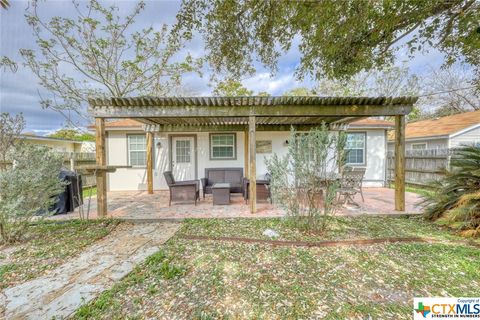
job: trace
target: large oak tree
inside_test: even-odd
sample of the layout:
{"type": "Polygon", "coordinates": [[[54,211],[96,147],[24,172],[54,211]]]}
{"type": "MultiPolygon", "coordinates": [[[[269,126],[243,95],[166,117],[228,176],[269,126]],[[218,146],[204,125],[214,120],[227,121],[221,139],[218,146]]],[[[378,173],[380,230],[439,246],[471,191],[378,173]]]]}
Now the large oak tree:
{"type": "Polygon", "coordinates": [[[263,65],[275,72],[279,56],[298,43],[301,59],[296,71],[299,79],[307,75],[317,79],[325,78],[347,78],[361,71],[388,65],[394,60],[396,51],[400,46],[406,47],[411,55],[433,47],[446,55],[445,65],[461,61],[474,66],[477,74],[475,83],[480,84],[480,2],[476,0],[449,0],[439,1],[417,0],[388,0],[380,1],[358,0],[344,1],[332,0],[310,1],[274,0],[184,0],[178,16],[176,32],[186,37],[192,37],[199,31],[204,40],[208,60],[216,72],[228,72],[237,78],[253,71],[254,60],[258,59],[263,65]]]}

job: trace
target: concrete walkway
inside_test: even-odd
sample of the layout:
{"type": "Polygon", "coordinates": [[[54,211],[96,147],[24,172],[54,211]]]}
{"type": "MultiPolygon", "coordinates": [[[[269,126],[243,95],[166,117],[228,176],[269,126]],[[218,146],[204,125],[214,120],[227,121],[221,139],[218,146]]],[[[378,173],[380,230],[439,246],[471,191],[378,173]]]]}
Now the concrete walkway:
{"type": "Polygon", "coordinates": [[[77,308],[95,298],[103,291],[110,288],[117,281],[126,275],[138,264],[142,262],[150,255],[159,250],[159,246],[168,240],[179,229],[180,223],[163,222],[161,223],[139,224],[122,224],[109,235],[90,247],[79,256],[54,270],[49,274],[3,291],[0,297],[1,308],[4,312],[0,317],[8,319],[41,319],[64,318],[74,313],[77,308]]]}

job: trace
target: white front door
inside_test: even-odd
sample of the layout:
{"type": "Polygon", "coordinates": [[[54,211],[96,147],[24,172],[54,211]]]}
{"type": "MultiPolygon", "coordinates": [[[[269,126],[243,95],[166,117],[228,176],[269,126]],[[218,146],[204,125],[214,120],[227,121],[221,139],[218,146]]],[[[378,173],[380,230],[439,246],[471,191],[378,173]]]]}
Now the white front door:
{"type": "Polygon", "coordinates": [[[172,170],[175,180],[180,181],[187,180],[191,180],[195,179],[195,162],[196,160],[194,154],[194,136],[190,137],[172,137],[172,170]]]}

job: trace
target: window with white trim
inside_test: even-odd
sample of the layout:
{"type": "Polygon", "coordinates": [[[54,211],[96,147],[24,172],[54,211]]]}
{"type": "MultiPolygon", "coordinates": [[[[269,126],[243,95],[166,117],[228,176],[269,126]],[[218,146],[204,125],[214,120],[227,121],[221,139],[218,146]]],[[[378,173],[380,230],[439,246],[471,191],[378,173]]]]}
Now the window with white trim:
{"type": "Polygon", "coordinates": [[[426,150],[427,148],[427,144],[425,143],[415,143],[411,145],[412,150],[426,150]]]}
{"type": "Polygon", "coordinates": [[[210,134],[210,158],[213,160],[231,160],[236,159],[236,137],[234,133],[230,133],[226,134],[210,134]]]}
{"type": "Polygon", "coordinates": [[[127,135],[128,141],[128,164],[132,166],[142,166],[142,167],[146,166],[146,136],[142,134],[136,135],[127,135]]]}
{"type": "Polygon", "coordinates": [[[351,132],[347,134],[346,147],[346,163],[350,165],[365,165],[366,163],[365,159],[366,139],[366,133],[362,132],[351,132]]]}

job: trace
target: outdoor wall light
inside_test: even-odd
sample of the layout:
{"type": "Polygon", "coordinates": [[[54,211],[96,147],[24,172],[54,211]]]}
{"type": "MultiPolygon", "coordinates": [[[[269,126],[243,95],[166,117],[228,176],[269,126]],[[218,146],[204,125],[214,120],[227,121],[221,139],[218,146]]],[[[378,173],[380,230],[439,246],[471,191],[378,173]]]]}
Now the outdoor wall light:
{"type": "Polygon", "coordinates": [[[156,146],[158,149],[162,147],[162,146],[161,142],[158,142],[157,141],[156,146]]]}

